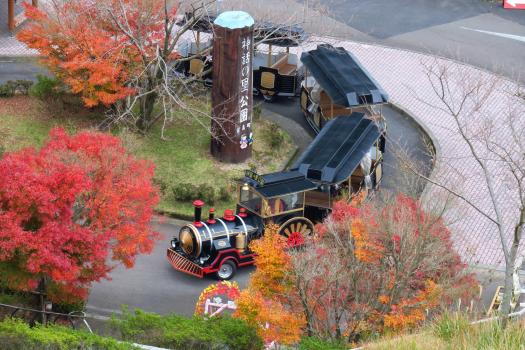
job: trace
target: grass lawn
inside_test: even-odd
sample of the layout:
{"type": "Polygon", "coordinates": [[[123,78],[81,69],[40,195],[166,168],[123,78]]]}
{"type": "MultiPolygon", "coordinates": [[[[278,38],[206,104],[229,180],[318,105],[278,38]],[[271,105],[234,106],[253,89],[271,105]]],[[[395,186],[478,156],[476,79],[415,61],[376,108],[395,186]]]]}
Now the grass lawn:
{"type": "Polygon", "coordinates": [[[428,349],[439,350],[525,350],[525,320],[520,320],[512,321],[504,331],[497,322],[491,322],[475,325],[470,325],[466,317],[459,315],[444,315],[441,319],[437,320],[427,327],[424,331],[408,335],[405,335],[387,340],[380,340],[374,343],[366,344],[365,348],[371,350],[426,350],[428,349]]]}
{"type": "MultiPolygon", "coordinates": [[[[155,127],[148,135],[142,136],[123,130],[113,130],[115,134],[121,137],[125,146],[138,157],[152,160],[156,166],[155,180],[161,190],[161,201],[157,209],[162,212],[181,217],[188,217],[192,215],[191,200],[203,195],[205,201],[215,206],[218,214],[228,207],[233,208],[235,203],[235,192],[234,179],[239,177],[245,168],[256,167],[258,172],[262,173],[280,170],[281,166],[295,150],[289,135],[268,121],[260,120],[254,122],[254,144],[253,158],[246,163],[235,165],[219,163],[210,157],[210,136],[204,128],[181,112],[176,121],[165,130],[166,141],[160,138],[160,126],[155,127]],[[275,139],[282,140],[275,145],[275,139]]],[[[30,146],[40,147],[46,139],[50,129],[60,126],[71,132],[92,128],[100,122],[103,114],[103,110],[87,110],[81,107],[67,106],[50,107],[35,98],[24,96],[0,99],[0,146],[7,151],[13,151],[30,146]]],[[[209,109],[208,99],[204,96],[202,101],[192,101],[202,109],[209,109]]]]}

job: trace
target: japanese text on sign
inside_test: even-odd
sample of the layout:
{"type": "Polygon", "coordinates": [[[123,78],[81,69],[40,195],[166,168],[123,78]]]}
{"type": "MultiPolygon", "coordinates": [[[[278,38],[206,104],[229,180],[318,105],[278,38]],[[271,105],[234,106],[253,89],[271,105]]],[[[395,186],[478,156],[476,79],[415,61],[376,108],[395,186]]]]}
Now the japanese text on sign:
{"type": "Polygon", "coordinates": [[[239,123],[238,130],[241,134],[240,145],[241,149],[247,148],[252,142],[251,123],[251,119],[249,106],[250,80],[252,52],[251,48],[252,44],[250,35],[241,39],[241,59],[239,99],[239,123]]]}

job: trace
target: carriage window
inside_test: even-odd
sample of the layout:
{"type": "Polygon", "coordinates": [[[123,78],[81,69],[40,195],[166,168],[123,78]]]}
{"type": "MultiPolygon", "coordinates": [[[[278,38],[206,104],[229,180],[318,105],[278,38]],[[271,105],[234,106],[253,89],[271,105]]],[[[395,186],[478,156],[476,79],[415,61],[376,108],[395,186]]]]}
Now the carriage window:
{"type": "Polygon", "coordinates": [[[276,215],[281,213],[290,211],[295,210],[303,209],[304,203],[303,201],[304,197],[302,193],[296,193],[282,196],[268,199],[268,211],[267,215],[276,215]]]}
{"type": "Polygon", "coordinates": [[[262,197],[251,189],[245,190],[244,191],[241,186],[240,191],[240,193],[239,204],[244,207],[256,213],[261,214],[262,204],[262,197]]]}

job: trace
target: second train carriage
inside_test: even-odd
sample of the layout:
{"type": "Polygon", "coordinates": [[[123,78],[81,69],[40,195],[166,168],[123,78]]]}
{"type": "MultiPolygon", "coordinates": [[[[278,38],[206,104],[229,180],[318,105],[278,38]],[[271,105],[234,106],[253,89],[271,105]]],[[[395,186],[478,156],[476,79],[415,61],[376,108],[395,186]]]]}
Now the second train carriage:
{"type": "Polygon", "coordinates": [[[316,49],[302,54],[301,60],[305,68],[305,77],[301,84],[301,90],[300,105],[306,119],[317,133],[330,120],[338,116],[349,115],[354,112],[362,112],[371,115],[382,116],[382,105],[388,102],[388,95],[354,56],[342,47],[336,47],[326,44],[321,44],[316,49]]]}
{"type": "Polygon", "coordinates": [[[382,166],[385,143],[384,127],[382,123],[368,118],[362,113],[354,113],[347,117],[330,120],[289,171],[260,175],[247,170],[244,178],[239,180],[237,207],[235,211],[227,210],[222,217],[216,217],[212,208],[207,219],[201,217],[203,202],[195,201],[195,221],[182,227],[177,236],[173,238],[167,252],[168,259],[174,268],[185,273],[202,278],[206,275],[215,274],[218,279],[230,279],[239,267],[253,264],[254,256],[249,249],[250,241],[261,237],[267,224],[272,223],[279,225],[279,233],[286,237],[290,246],[301,244],[306,236],[314,233],[314,223],[322,221],[330,212],[334,201],[344,196],[351,196],[361,191],[374,191],[379,185],[382,178],[382,166]]]}

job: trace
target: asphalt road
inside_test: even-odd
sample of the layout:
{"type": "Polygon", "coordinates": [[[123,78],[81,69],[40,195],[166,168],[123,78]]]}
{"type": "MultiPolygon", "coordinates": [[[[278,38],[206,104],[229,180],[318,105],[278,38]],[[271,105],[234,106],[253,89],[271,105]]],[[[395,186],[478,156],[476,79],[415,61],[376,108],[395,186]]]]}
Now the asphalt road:
{"type": "MultiPolygon", "coordinates": [[[[439,55],[466,62],[504,75],[515,80],[525,81],[525,10],[507,10],[502,8],[501,1],[491,3],[483,0],[325,0],[320,0],[321,5],[326,7],[328,15],[352,28],[355,34],[355,39],[439,55]]],[[[301,0],[302,4],[308,0],[301,0]]]]}
{"type": "MultiPolygon", "coordinates": [[[[195,304],[202,290],[210,284],[218,282],[212,278],[201,279],[181,273],[172,268],[166,257],[166,250],[173,235],[177,234],[181,226],[174,222],[154,223],[154,229],[161,233],[164,237],[156,243],[154,250],[150,255],[143,255],[139,256],[134,267],[130,270],[120,266],[112,272],[110,281],[106,280],[94,284],[89,297],[87,308],[88,313],[107,316],[120,311],[122,305],[128,305],[131,310],[138,308],[162,314],[178,313],[190,316],[194,313],[195,304]]],[[[245,286],[253,267],[240,268],[233,280],[237,281],[241,288],[245,286]]]]}

